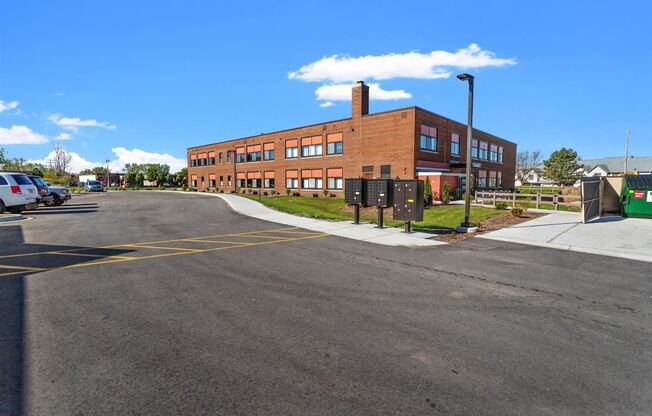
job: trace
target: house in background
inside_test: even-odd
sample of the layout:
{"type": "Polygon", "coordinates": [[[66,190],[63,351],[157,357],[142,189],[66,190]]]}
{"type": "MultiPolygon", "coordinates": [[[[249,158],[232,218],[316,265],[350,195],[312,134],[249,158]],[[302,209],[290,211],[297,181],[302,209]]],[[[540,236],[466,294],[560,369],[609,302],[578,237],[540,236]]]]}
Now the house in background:
{"type": "MultiPolygon", "coordinates": [[[[584,176],[606,176],[619,175],[624,173],[624,158],[620,156],[621,157],[610,157],[588,160],[582,160],[579,162],[583,164],[584,176]]],[[[640,157],[632,156],[628,158],[627,169],[628,173],[648,174],[652,174],[652,156],[642,156],[640,157]]]]}
{"type": "Polygon", "coordinates": [[[548,179],[543,176],[543,165],[539,165],[532,170],[525,178],[523,182],[516,177],[515,186],[526,186],[530,185],[534,186],[551,187],[556,185],[552,181],[548,179]]]}

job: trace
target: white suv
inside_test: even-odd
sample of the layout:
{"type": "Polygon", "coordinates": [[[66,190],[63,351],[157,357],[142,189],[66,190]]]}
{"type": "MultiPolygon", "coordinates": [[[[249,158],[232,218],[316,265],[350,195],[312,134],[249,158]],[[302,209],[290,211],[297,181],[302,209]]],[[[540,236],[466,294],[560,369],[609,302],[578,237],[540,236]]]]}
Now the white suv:
{"type": "Polygon", "coordinates": [[[0,215],[6,211],[14,213],[18,213],[26,209],[33,209],[37,207],[37,203],[38,193],[36,188],[30,179],[25,174],[14,172],[0,172],[0,215]]]}

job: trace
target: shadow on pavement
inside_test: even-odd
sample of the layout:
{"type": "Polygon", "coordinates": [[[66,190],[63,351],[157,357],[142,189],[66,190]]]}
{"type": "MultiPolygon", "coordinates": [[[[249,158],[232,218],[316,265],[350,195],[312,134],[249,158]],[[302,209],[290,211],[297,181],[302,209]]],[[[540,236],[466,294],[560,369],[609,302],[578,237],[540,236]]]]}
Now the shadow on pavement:
{"type": "Polygon", "coordinates": [[[0,415],[22,415],[24,411],[24,386],[26,369],[25,358],[25,283],[26,276],[40,273],[33,271],[22,271],[18,267],[35,267],[52,268],[100,260],[104,257],[118,255],[130,252],[132,250],[101,249],[97,248],[25,243],[20,225],[0,227],[0,415]],[[59,256],[51,254],[38,254],[58,250],[80,250],[87,255],[92,252],[93,256],[59,256]],[[20,257],[6,257],[16,255],[20,257]]]}
{"type": "Polygon", "coordinates": [[[34,210],[24,211],[23,214],[28,215],[40,215],[63,214],[91,213],[97,211],[98,203],[69,203],[54,207],[40,207],[34,210]]]}

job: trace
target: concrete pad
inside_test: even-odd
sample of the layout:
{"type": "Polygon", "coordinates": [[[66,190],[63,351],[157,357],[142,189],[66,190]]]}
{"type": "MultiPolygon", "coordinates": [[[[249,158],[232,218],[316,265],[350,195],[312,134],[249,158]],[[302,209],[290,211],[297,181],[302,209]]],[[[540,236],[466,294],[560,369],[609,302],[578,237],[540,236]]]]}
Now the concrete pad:
{"type": "Polygon", "coordinates": [[[551,214],[507,228],[488,233],[477,238],[483,238],[579,252],[624,258],[641,261],[652,262],[652,220],[646,219],[615,217],[604,217],[582,225],[579,213],[556,212],[551,214]]]}

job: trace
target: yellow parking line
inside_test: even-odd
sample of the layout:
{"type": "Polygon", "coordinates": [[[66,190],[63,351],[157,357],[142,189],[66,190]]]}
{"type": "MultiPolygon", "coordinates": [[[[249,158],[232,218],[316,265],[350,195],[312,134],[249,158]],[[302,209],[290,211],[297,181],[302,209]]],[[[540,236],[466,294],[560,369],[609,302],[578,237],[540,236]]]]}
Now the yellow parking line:
{"type": "MultiPolygon", "coordinates": [[[[0,277],[10,276],[12,275],[25,274],[26,271],[22,270],[23,271],[16,271],[12,272],[0,273],[0,277]]],[[[46,269],[45,269],[41,271],[48,270],[46,269]]]]}
{"type": "Polygon", "coordinates": [[[31,267],[22,266],[8,265],[4,265],[0,264],[0,268],[9,269],[25,270],[32,271],[38,271],[47,270],[47,268],[31,267]]]}
{"type": "Polygon", "coordinates": [[[139,244],[135,243],[137,244],[129,244],[121,245],[121,247],[130,247],[137,248],[152,249],[169,250],[195,252],[199,250],[197,249],[180,248],[176,247],[167,247],[163,246],[145,245],[139,244]]]}
{"type": "Polygon", "coordinates": [[[83,253],[69,252],[53,252],[49,254],[57,255],[72,256],[89,257],[110,258],[122,258],[129,259],[132,257],[126,256],[102,255],[96,254],[83,253]]]}
{"type": "Polygon", "coordinates": [[[195,239],[186,239],[181,241],[204,243],[222,243],[226,244],[245,245],[252,245],[257,243],[251,242],[250,243],[246,242],[232,241],[221,240],[195,239]]]}

